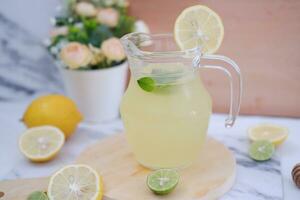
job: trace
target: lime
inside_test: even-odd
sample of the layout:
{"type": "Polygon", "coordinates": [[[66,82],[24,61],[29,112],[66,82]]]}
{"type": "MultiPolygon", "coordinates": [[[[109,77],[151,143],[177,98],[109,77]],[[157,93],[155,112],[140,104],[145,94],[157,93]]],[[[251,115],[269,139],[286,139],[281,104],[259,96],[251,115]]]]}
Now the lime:
{"type": "Polygon", "coordinates": [[[175,188],[178,183],[179,179],[179,175],[177,171],[173,169],[159,169],[149,174],[147,178],[147,184],[150,189],[151,190],[156,194],[160,195],[164,195],[169,193],[175,188]]]}
{"type": "Polygon", "coordinates": [[[265,140],[261,140],[259,141],[255,141],[255,142],[251,144],[249,152],[250,157],[255,160],[258,161],[264,161],[269,160],[272,156],[274,152],[275,148],[273,144],[269,141],[265,140]]]}
{"type": "Polygon", "coordinates": [[[32,193],[28,196],[27,200],[49,200],[49,199],[46,193],[45,192],[37,191],[32,193]]]}

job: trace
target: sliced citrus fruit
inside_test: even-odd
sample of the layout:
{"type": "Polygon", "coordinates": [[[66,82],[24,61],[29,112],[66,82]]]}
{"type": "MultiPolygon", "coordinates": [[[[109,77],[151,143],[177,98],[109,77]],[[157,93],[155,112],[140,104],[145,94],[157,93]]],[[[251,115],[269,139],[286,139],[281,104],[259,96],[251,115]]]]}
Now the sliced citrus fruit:
{"type": "Polygon", "coordinates": [[[21,136],[19,140],[19,147],[22,153],[29,159],[36,162],[41,162],[50,160],[55,157],[64,144],[65,138],[63,132],[59,129],[55,127],[51,126],[39,126],[41,127],[37,127],[31,128],[25,131],[21,136]]]}
{"type": "Polygon", "coordinates": [[[27,197],[27,199],[25,200],[49,200],[49,199],[46,193],[45,192],[37,191],[32,193],[27,197]]]}
{"type": "Polygon", "coordinates": [[[95,170],[88,166],[79,164],[77,165],[69,165],[64,167],[51,176],[49,184],[47,193],[50,200],[61,200],[65,199],[72,200],[84,199],[89,200],[101,200],[103,195],[103,183],[101,178],[95,170]]]}
{"type": "Polygon", "coordinates": [[[181,13],[177,18],[175,23],[174,30],[174,34],[175,40],[178,45],[181,49],[189,49],[194,48],[198,46],[201,46],[203,53],[207,53],[211,54],[216,52],[219,48],[222,42],[224,34],[224,29],[222,21],[218,14],[209,8],[205,6],[201,5],[197,5],[185,9],[181,13]]]}
{"type": "Polygon", "coordinates": [[[151,190],[156,194],[160,195],[164,195],[169,193],[175,188],[178,183],[179,179],[179,175],[176,170],[170,169],[159,169],[149,174],[147,178],[147,184],[150,189],[151,190]]]}
{"type": "Polygon", "coordinates": [[[257,141],[251,144],[249,151],[249,154],[251,158],[257,161],[264,161],[269,160],[272,156],[275,150],[275,148],[273,144],[269,141],[265,140],[259,140],[261,141],[257,141]]]}
{"type": "Polygon", "coordinates": [[[248,135],[251,141],[266,140],[270,141],[271,142],[276,146],[280,145],[281,144],[285,141],[288,136],[288,129],[284,127],[276,125],[270,124],[259,124],[259,125],[252,127],[248,129],[248,135]]]}

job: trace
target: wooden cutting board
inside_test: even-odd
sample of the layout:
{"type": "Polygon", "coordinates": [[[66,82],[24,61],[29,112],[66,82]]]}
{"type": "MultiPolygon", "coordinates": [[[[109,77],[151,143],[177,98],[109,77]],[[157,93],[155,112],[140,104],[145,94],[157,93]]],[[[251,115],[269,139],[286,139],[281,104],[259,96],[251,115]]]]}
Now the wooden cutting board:
{"type": "MultiPolygon", "coordinates": [[[[146,183],[146,179],[147,175],[150,171],[138,164],[135,160],[125,139],[124,134],[118,134],[100,141],[89,147],[83,152],[80,155],[76,161],[76,163],[88,164],[95,169],[103,176],[105,193],[105,200],[134,200],[138,199],[151,200],[191,200],[214,199],[220,197],[230,189],[234,183],[236,170],[236,162],[232,153],[221,143],[209,137],[198,160],[192,165],[180,171],[180,181],[176,189],[170,194],[166,196],[157,196],[148,190],[146,183]]],[[[4,199],[13,200],[24,200],[32,191],[41,190],[46,191],[48,182],[48,178],[42,178],[38,179],[26,179],[10,181],[4,181],[0,182],[0,191],[4,193],[2,199],[0,194],[0,200],[4,199]]]]}

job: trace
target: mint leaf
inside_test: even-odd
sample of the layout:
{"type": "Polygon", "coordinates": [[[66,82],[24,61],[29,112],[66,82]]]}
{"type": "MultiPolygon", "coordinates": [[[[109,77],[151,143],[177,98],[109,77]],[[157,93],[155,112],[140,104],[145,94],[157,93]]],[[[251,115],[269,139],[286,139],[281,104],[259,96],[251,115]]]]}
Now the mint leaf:
{"type": "Polygon", "coordinates": [[[137,81],[139,85],[144,91],[151,92],[156,88],[155,81],[155,80],[150,77],[144,77],[142,78],[141,78],[138,80],[137,81]]]}
{"type": "Polygon", "coordinates": [[[27,200],[49,200],[49,199],[46,193],[45,192],[37,191],[32,193],[28,196],[27,200]]]}

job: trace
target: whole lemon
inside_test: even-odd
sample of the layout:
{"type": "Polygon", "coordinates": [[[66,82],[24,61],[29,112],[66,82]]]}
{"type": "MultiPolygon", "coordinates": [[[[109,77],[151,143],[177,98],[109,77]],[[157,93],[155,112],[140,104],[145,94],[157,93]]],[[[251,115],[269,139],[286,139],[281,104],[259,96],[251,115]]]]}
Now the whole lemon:
{"type": "Polygon", "coordinates": [[[47,95],[39,97],[31,102],[24,114],[23,118],[23,122],[25,123],[28,128],[45,125],[50,125],[55,126],[61,129],[67,138],[73,134],[77,127],[78,123],[82,120],[82,116],[77,107],[75,103],[69,98],[62,95],[53,94],[51,95],[47,95]]]}

